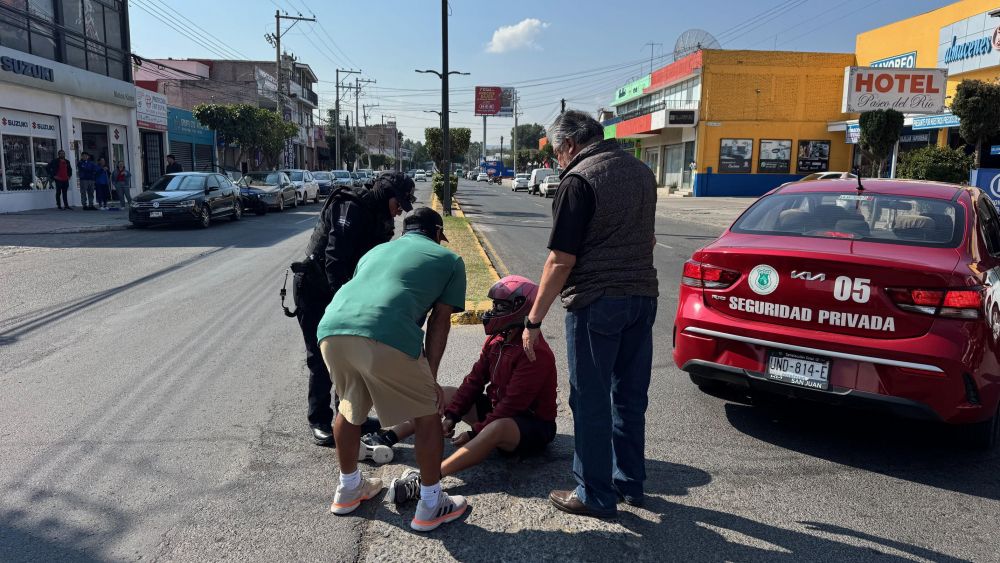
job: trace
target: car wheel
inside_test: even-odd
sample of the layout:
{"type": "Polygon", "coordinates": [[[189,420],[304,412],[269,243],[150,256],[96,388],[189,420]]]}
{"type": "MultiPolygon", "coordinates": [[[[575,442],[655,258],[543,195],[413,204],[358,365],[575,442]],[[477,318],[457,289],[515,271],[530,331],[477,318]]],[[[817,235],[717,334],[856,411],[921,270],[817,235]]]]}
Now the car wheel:
{"type": "Polygon", "coordinates": [[[202,206],[201,212],[199,218],[199,226],[203,228],[208,228],[211,224],[211,214],[207,204],[202,206]]]}
{"type": "Polygon", "coordinates": [[[297,208],[299,204],[299,195],[297,192],[296,195],[294,199],[293,200],[292,206],[293,208],[297,208]]]}
{"type": "Polygon", "coordinates": [[[317,189],[313,202],[315,203],[319,203],[320,201],[320,195],[318,190],[317,189]]]}
{"type": "Polygon", "coordinates": [[[995,447],[1000,441],[1000,403],[992,418],[986,421],[969,425],[965,430],[965,437],[968,445],[976,449],[985,450],[989,450],[995,447]]]}
{"type": "Polygon", "coordinates": [[[723,388],[725,385],[724,383],[691,373],[689,373],[689,377],[692,383],[699,387],[699,389],[706,392],[723,388]]]}
{"type": "Polygon", "coordinates": [[[277,208],[278,212],[283,212],[285,208],[285,199],[283,195],[279,198],[279,199],[277,208]]]}
{"type": "Polygon", "coordinates": [[[234,208],[231,217],[229,218],[233,221],[238,221],[242,219],[243,211],[242,204],[238,201],[234,203],[234,208]]]}

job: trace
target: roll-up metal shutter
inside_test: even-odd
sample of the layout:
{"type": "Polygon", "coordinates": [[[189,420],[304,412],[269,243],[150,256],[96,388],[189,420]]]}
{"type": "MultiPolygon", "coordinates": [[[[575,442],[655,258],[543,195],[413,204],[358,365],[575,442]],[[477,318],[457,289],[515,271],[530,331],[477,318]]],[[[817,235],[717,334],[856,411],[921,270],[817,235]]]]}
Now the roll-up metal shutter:
{"type": "Polygon", "coordinates": [[[181,166],[184,172],[194,171],[193,148],[191,143],[175,141],[170,140],[170,153],[174,155],[176,160],[181,166]]]}
{"type": "Polygon", "coordinates": [[[193,170],[203,172],[210,172],[214,171],[214,153],[212,145],[196,144],[194,146],[194,166],[193,170]]]}

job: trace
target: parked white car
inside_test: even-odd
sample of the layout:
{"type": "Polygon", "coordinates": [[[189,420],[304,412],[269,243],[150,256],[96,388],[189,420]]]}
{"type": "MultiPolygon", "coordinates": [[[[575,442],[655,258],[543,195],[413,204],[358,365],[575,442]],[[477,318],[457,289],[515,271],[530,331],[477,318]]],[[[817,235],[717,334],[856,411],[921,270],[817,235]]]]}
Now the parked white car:
{"type": "Polygon", "coordinates": [[[528,192],[534,194],[539,193],[539,186],[542,180],[551,175],[557,175],[556,171],[550,168],[537,168],[531,171],[529,181],[528,192]]]}
{"type": "Polygon", "coordinates": [[[523,189],[528,190],[529,186],[529,174],[521,173],[516,175],[512,182],[512,191],[518,191],[519,189],[523,189]]]}
{"type": "Polygon", "coordinates": [[[554,197],[555,194],[561,181],[558,175],[553,174],[544,178],[538,188],[538,195],[545,198],[554,197]]]}
{"type": "Polygon", "coordinates": [[[427,182],[427,175],[425,171],[421,169],[417,169],[414,173],[413,179],[415,182],[418,181],[427,182]]]}
{"type": "Polygon", "coordinates": [[[285,169],[281,171],[288,175],[296,190],[300,202],[307,203],[311,201],[319,203],[319,185],[310,171],[301,169],[285,169]]]}

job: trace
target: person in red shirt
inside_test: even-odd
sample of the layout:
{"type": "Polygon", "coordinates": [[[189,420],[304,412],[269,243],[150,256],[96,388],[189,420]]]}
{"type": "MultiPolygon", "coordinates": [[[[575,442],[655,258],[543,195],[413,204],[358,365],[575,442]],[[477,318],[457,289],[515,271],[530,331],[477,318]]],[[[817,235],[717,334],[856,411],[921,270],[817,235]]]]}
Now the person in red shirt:
{"type": "Polygon", "coordinates": [[[58,209],[64,209],[69,210],[73,209],[68,202],[68,193],[69,181],[72,176],[73,172],[71,163],[65,157],[65,151],[59,150],[56,158],[49,162],[46,167],[50,178],[54,181],[56,188],[56,201],[58,209]]]}
{"type": "MultiPolygon", "coordinates": [[[[557,374],[554,355],[544,339],[540,338],[534,363],[528,359],[521,345],[521,337],[526,317],[539,290],[536,284],[521,276],[508,276],[498,281],[487,294],[493,301],[493,308],[483,316],[484,330],[488,336],[479,358],[459,388],[444,387],[446,409],[442,421],[444,431],[458,449],[441,464],[441,477],[456,473],[480,463],[494,451],[523,456],[539,453],[554,439],[556,431],[557,374]],[[460,420],[466,422],[472,429],[454,435],[455,427],[460,420]]],[[[389,484],[386,500],[399,504],[419,497],[419,472],[409,470],[389,484]]],[[[413,423],[405,422],[390,429],[386,429],[364,436],[363,441],[391,446],[413,433],[413,423]]]]}

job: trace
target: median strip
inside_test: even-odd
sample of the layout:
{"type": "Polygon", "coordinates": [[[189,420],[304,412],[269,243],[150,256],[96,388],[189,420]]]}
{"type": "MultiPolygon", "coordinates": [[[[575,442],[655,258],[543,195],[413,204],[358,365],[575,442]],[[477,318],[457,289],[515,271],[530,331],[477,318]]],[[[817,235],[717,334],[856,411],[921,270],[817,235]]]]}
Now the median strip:
{"type": "MultiPolygon", "coordinates": [[[[452,324],[481,324],[483,314],[492,308],[492,302],[486,297],[490,288],[500,277],[472,227],[470,221],[465,217],[457,203],[454,202],[453,216],[444,216],[444,228],[449,240],[444,245],[461,256],[465,264],[467,281],[466,294],[467,298],[464,312],[452,316],[452,324]]],[[[443,207],[435,194],[431,202],[431,208],[443,214],[443,207]]]]}

